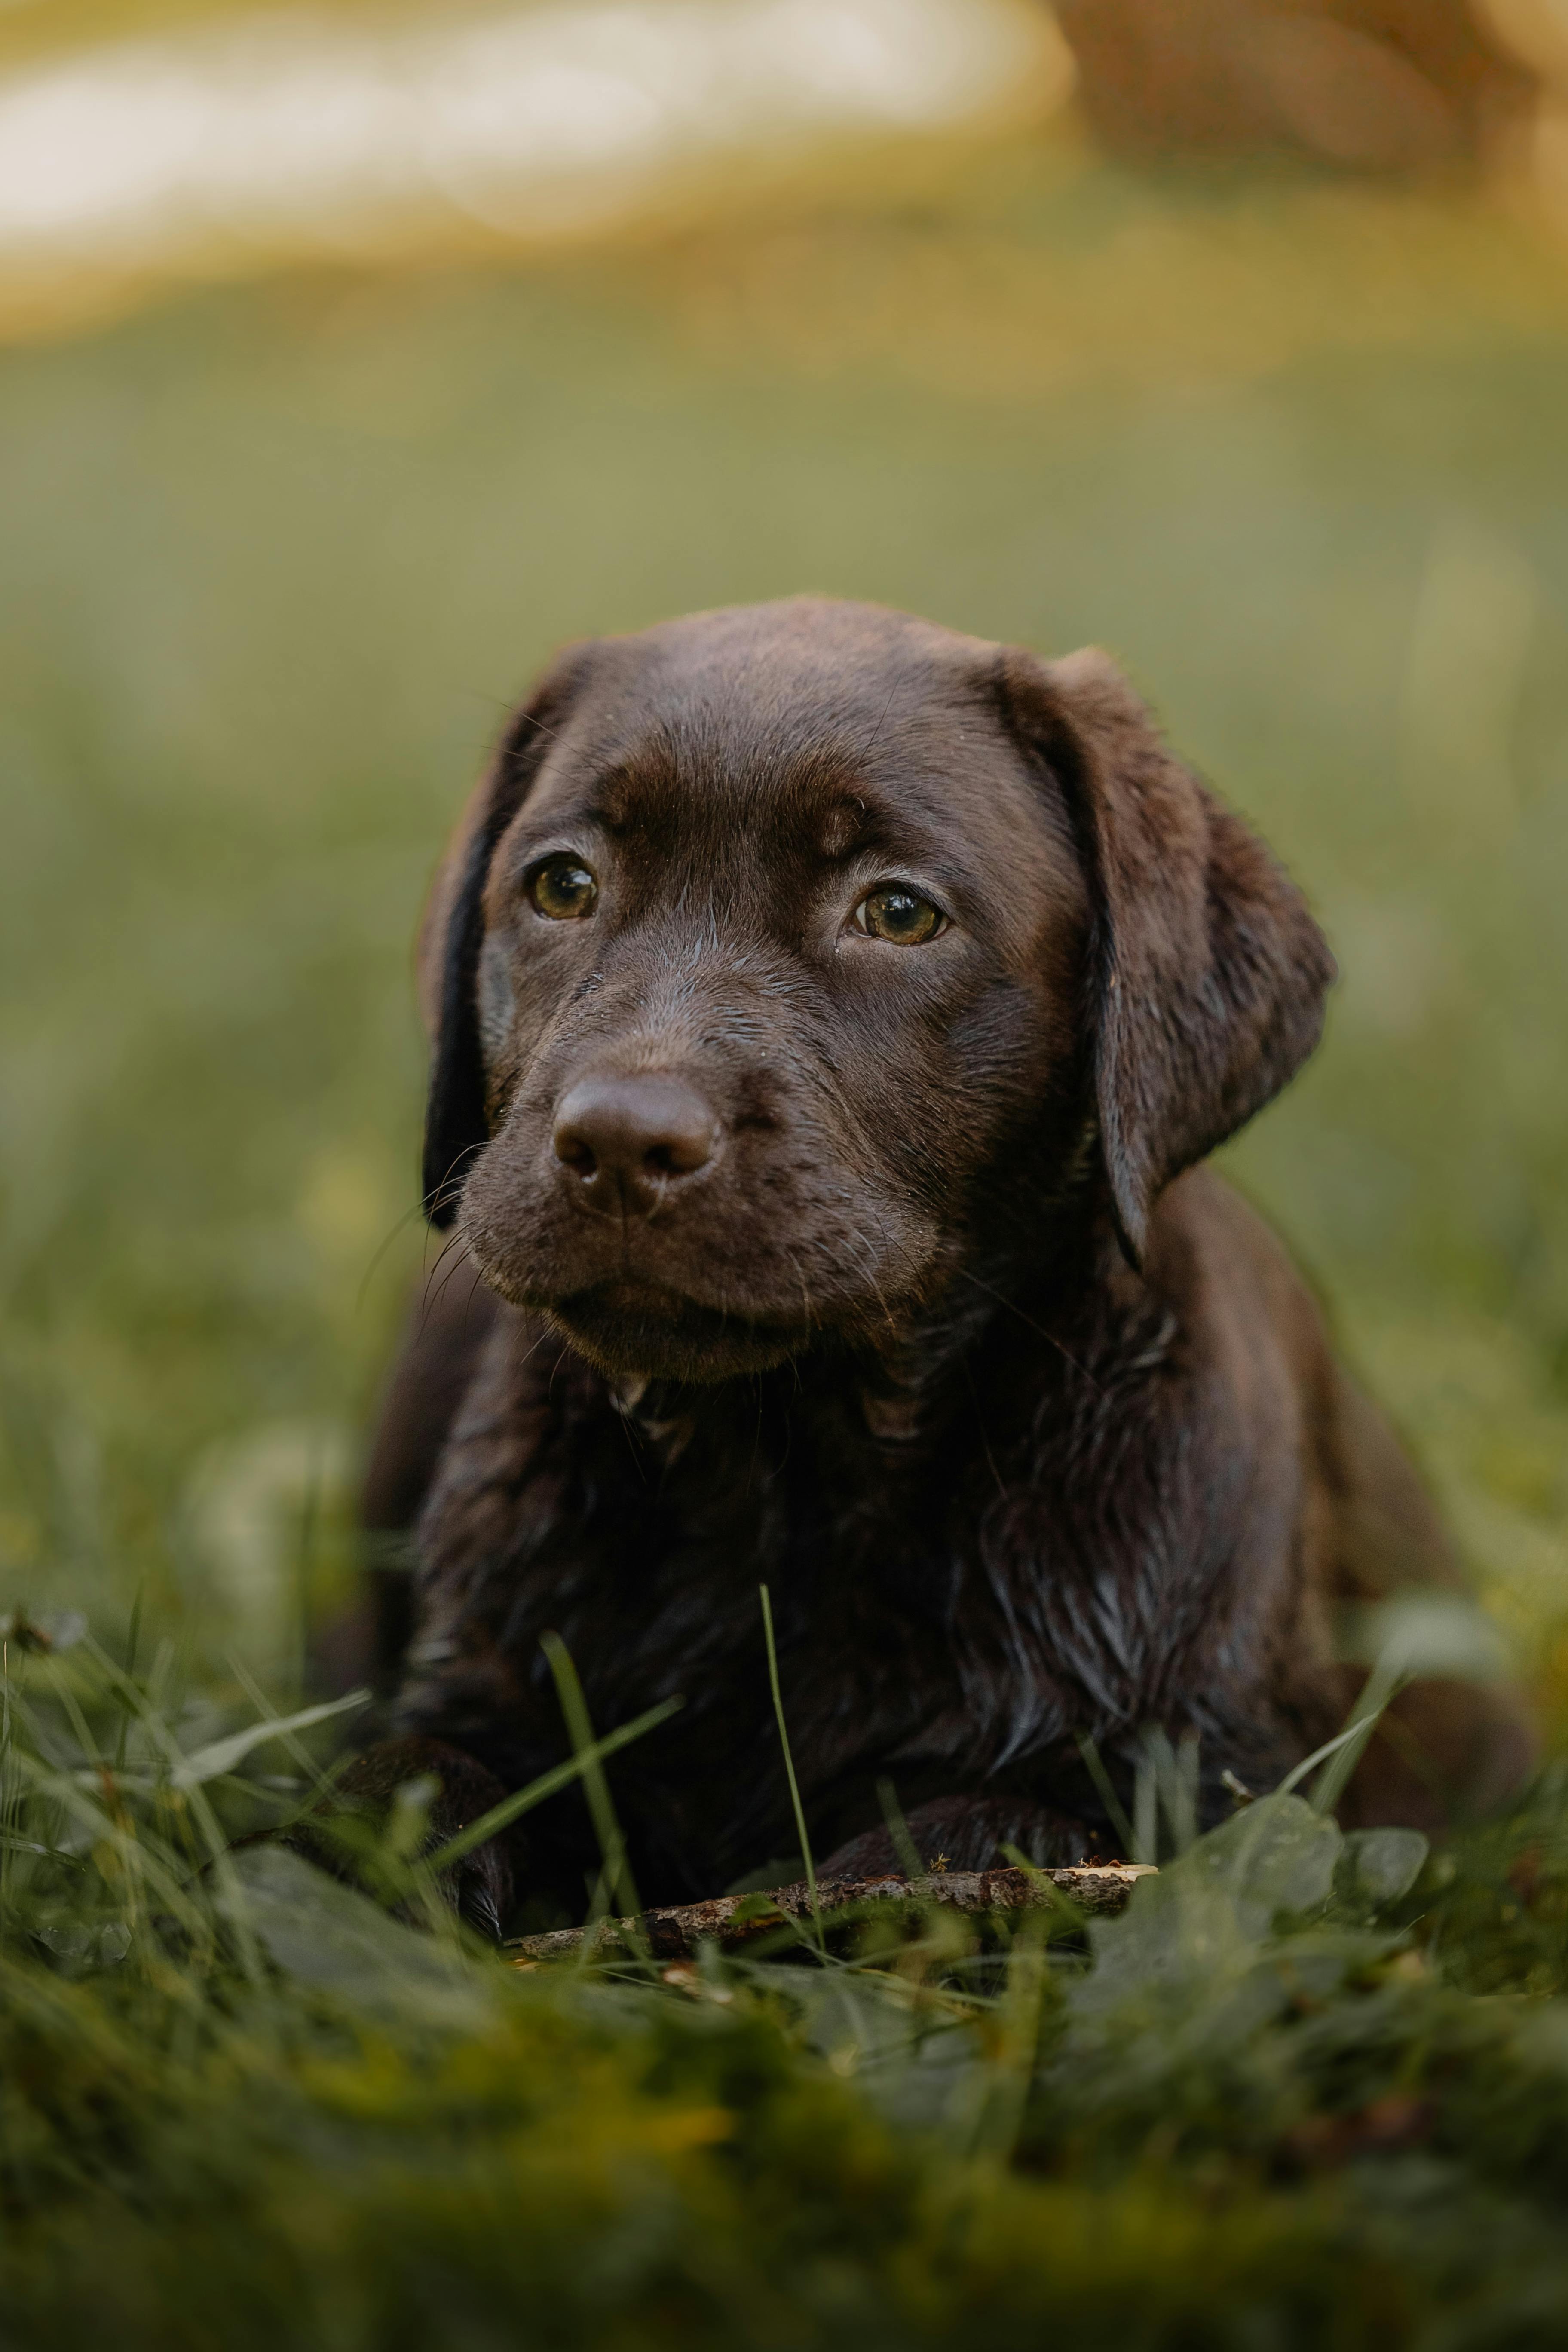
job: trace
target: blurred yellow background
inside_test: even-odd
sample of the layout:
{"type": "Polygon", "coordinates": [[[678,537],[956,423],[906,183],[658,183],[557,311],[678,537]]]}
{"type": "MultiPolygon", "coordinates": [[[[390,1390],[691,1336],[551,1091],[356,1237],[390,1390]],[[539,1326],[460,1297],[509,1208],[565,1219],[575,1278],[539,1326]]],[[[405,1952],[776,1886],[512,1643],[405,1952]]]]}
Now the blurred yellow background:
{"type": "Polygon", "coordinates": [[[0,780],[7,854],[1,862],[0,1601],[87,1608],[110,1631],[137,1594],[181,1611],[196,1651],[285,1670],[353,1573],[347,1501],[357,1448],[424,1241],[414,1214],[422,1056],[407,954],[430,864],[505,709],[555,643],[690,608],[807,588],[885,600],[1047,651],[1107,643],[1221,790],[1253,814],[1313,894],[1344,971],[1322,1055],[1230,1157],[1322,1285],[1349,1349],[1407,1425],[1555,1721],[1568,1725],[1568,10],[1560,0],[1426,1],[1422,51],[1407,8],[1117,0],[1094,20],[1016,0],[635,0],[530,10],[16,5],[0,14],[0,780]]]}

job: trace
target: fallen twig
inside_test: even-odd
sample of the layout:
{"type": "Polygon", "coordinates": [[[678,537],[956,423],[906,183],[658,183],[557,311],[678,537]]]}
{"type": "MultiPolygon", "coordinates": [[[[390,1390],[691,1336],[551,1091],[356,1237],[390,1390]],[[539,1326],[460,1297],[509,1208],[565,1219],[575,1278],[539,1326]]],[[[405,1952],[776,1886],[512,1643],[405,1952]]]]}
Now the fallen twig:
{"type": "MultiPolygon", "coordinates": [[[[1047,1906],[1058,1893],[1087,1913],[1103,1915],[1121,1911],[1149,1866],[1118,1863],[1030,1872],[1012,1867],[969,1873],[936,1873],[912,1883],[898,1874],[860,1880],[822,1880],[816,1890],[822,1913],[892,1901],[915,1902],[978,1916],[1047,1906]]],[[[805,1926],[812,1917],[811,1891],[805,1881],[763,1894],[736,1895],[646,1912],[636,1919],[603,1919],[592,1929],[563,1929],[511,1939],[503,1949],[513,1965],[524,1966],[580,1954],[590,1933],[595,1949],[617,1944],[665,1959],[691,1958],[702,1941],[731,1948],[773,1934],[789,1922],[805,1926]]]]}

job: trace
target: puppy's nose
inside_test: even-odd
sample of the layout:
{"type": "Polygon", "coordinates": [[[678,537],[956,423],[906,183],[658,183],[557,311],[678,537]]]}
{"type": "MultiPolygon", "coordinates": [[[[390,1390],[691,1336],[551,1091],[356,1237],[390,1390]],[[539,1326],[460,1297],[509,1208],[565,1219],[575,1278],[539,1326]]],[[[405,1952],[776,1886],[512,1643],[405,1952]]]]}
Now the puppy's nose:
{"type": "Polygon", "coordinates": [[[574,1084],[559,1105],[552,1138],[554,1153],[563,1169],[580,1183],[586,1203],[607,1213],[647,1216],[667,1195],[671,1187],[705,1166],[714,1154],[718,1126],[710,1108],[692,1087],[676,1076],[651,1074],[633,1076],[592,1076],[574,1084]]]}

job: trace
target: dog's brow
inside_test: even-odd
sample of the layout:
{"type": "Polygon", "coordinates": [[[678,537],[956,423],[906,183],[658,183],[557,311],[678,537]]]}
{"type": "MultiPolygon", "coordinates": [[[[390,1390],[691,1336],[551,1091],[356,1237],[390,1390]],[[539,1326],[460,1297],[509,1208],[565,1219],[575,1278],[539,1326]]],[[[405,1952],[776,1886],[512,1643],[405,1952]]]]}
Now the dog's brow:
{"type": "Polygon", "coordinates": [[[584,780],[576,800],[575,814],[613,838],[623,837],[654,814],[657,820],[659,801],[679,793],[679,771],[667,750],[652,759],[647,753],[614,759],[584,780]]]}
{"type": "Polygon", "coordinates": [[[875,824],[864,802],[857,798],[847,797],[835,802],[820,814],[817,824],[817,845],[820,856],[830,861],[840,861],[853,855],[863,844],[868,833],[875,830],[875,824]]]}

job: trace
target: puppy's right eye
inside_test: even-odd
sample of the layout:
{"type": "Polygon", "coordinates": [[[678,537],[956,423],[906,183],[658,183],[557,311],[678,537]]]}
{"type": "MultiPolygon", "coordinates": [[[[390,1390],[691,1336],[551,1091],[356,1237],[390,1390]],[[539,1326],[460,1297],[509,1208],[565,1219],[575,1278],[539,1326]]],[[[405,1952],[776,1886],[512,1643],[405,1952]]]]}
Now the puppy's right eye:
{"type": "Polygon", "coordinates": [[[593,913],[599,888],[593,872],[573,855],[565,854],[547,859],[530,875],[526,887],[531,902],[541,915],[554,920],[580,919],[593,913]]]}
{"type": "Polygon", "coordinates": [[[855,926],[868,936],[901,946],[923,945],[948,927],[940,908],[910,888],[900,884],[887,884],[868,895],[855,910],[855,926]]]}

